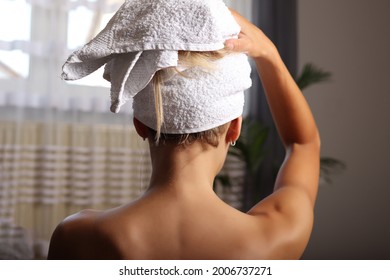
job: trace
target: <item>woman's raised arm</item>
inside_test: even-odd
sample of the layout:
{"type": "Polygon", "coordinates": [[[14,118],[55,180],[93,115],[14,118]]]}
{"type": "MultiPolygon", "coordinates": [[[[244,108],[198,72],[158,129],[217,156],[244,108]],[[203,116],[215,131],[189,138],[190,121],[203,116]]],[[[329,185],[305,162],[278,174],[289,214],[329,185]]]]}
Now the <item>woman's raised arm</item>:
{"type": "MultiPolygon", "coordinates": [[[[247,53],[254,60],[266,94],[267,100],[280,136],[286,150],[286,158],[277,178],[275,186],[275,192],[282,188],[286,187],[305,192],[313,208],[316,197],[318,187],[319,171],[320,141],[318,130],[314,119],[310,109],[305,99],[297,85],[284,64],[275,46],[271,41],[261,30],[233,10],[232,12],[242,29],[238,39],[234,39],[226,41],[226,48],[234,51],[247,53]]],[[[256,211],[256,207],[252,210],[256,211]]]]}

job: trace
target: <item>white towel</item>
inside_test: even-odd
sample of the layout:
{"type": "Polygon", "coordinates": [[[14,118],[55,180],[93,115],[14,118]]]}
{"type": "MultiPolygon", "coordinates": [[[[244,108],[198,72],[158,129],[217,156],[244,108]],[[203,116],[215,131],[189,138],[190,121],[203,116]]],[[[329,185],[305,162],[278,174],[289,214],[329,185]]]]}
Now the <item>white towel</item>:
{"type": "Polygon", "coordinates": [[[170,67],[177,66],[178,60],[178,51],[144,51],[142,52],[133,52],[117,55],[110,61],[106,65],[103,77],[111,82],[111,111],[117,113],[119,112],[121,106],[147,86],[155,74],[155,72],[161,69],[170,67]]]}
{"type": "MultiPolygon", "coordinates": [[[[227,39],[236,37],[241,29],[222,0],[127,0],[113,17],[107,25],[93,40],[70,56],[64,65],[62,77],[67,80],[73,80],[82,78],[106,64],[104,77],[111,82],[111,111],[118,112],[121,106],[135,96],[134,105],[135,116],[142,118],[144,122],[154,128],[153,122],[155,115],[149,101],[141,102],[141,100],[148,100],[148,94],[153,92],[150,82],[156,71],[169,67],[176,67],[178,63],[178,50],[197,51],[214,51],[224,48],[224,43],[227,39]],[[140,111],[149,112],[149,117],[138,115],[140,111]]],[[[211,104],[210,99],[216,100],[211,93],[216,92],[219,97],[239,94],[250,85],[250,69],[247,59],[242,55],[232,55],[235,59],[223,58],[220,67],[211,74],[199,68],[189,70],[190,78],[176,77],[167,82],[167,86],[162,88],[163,104],[171,104],[168,109],[164,108],[164,124],[162,132],[169,133],[184,133],[201,131],[213,127],[216,122],[210,120],[209,125],[205,124],[213,113],[204,111],[205,119],[199,127],[194,123],[188,127],[189,120],[193,117],[183,117],[182,121],[188,124],[178,124],[181,115],[174,112],[184,112],[187,108],[179,106],[193,102],[201,101],[202,106],[194,103],[193,110],[207,104],[211,104]],[[239,76],[231,75],[237,68],[244,69],[239,76]],[[219,94],[222,87],[227,92],[223,95],[219,94]],[[234,80],[235,86],[228,86],[234,80]],[[198,96],[194,101],[191,95],[198,96]],[[164,94],[167,90],[171,94],[164,94]],[[168,102],[172,98],[175,102],[168,102]],[[177,96],[172,95],[175,91],[177,96]]],[[[232,110],[232,116],[223,118],[225,123],[238,116],[236,112],[242,112],[242,101],[236,103],[240,110],[232,110]]],[[[230,111],[224,102],[228,98],[219,98],[219,110],[215,110],[215,103],[212,111],[230,111]]],[[[200,115],[200,112],[188,112],[188,116],[200,115]]]]}
{"type": "MultiPolygon", "coordinates": [[[[215,62],[215,69],[211,70],[207,70],[200,67],[191,68],[183,71],[183,75],[177,74],[172,77],[161,86],[164,118],[164,122],[161,128],[161,133],[174,134],[179,134],[201,132],[224,124],[242,115],[244,104],[244,90],[250,87],[252,83],[250,77],[251,69],[245,54],[231,54],[215,62]]],[[[134,116],[144,124],[156,130],[156,118],[154,98],[153,85],[149,84],[145,89],[135,96],[133,102],[134,116]]]]}

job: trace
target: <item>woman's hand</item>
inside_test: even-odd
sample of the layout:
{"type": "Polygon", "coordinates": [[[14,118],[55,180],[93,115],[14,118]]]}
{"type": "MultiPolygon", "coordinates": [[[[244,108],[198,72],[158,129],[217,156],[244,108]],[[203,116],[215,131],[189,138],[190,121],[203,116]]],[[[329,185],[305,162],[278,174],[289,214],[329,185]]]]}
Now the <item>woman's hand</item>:
{"type": "Polygon", "coordinates": [[[277,53],[276,47],[266,35],[258,28],[234,10],[230,9],[231,12],[237,22],[241,27],[241,31],[237,39],[230,39],[225,42],[226,49],[236,52],[242,52],[255,59],[265,58],[273,54],[277,53]]]}

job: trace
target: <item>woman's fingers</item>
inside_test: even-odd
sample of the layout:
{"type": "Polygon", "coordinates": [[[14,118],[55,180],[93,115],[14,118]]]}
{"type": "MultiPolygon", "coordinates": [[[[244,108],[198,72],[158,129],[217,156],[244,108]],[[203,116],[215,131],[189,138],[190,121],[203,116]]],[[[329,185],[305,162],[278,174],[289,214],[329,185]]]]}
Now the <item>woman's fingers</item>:
{"type": "Polygon", "coordinates": [[[255,46],[254,41],[258,39],[258,34],[255,33],[261,32],[259,29],[233,9],[230,10],[236,21],[241,27],[241,31],[237,39],[230,39],[225,42],[226,49],[236,52],[240,52],[245,53],[252,57],[256,55],[257,48],[261,46],[255,46]]]}
{"type": "Polygon", "coordinates": [[[248,53],[249,49],[248,50],[249,41],[247,38],[241,37],[238,39],[230,39],[225,42],[225,46],[227,50],[231,51],[236,52],[248,53]]]}
{"type": "Polygon", "coordinates": [[[231,12],[237,22],[241,26],[241,31],[237,39],[230,39],[225,42],[226,49],[237,52],[242,52],[253,58],[259,58],[274,50],[275,46],[273,44],[269,39],[260,29],[238,13],[230,8],[231,12]]]}

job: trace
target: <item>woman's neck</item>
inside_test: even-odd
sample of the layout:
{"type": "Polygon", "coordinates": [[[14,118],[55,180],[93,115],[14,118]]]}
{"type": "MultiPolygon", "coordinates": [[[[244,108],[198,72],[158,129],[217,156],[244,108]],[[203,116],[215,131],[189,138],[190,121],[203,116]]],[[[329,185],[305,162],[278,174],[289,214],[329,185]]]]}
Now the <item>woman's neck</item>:
{"type": "Polygon", "coordinates": [[[156,147],[151,146],[151,151],[152,167],[153,171],[148,192],[157,191],[174,191],[180,193],[189,191],[192,192],[196,191],[201,192],[205,191],[208,192],[212,191],[212,188],[215,177],[219,172],[222,167],[226,157],[227,151],[227,146],[221,143],[218,147],[207,146],[200,143],[195,143],[186,147],[169,145],[169,144],[156,147]]]}

